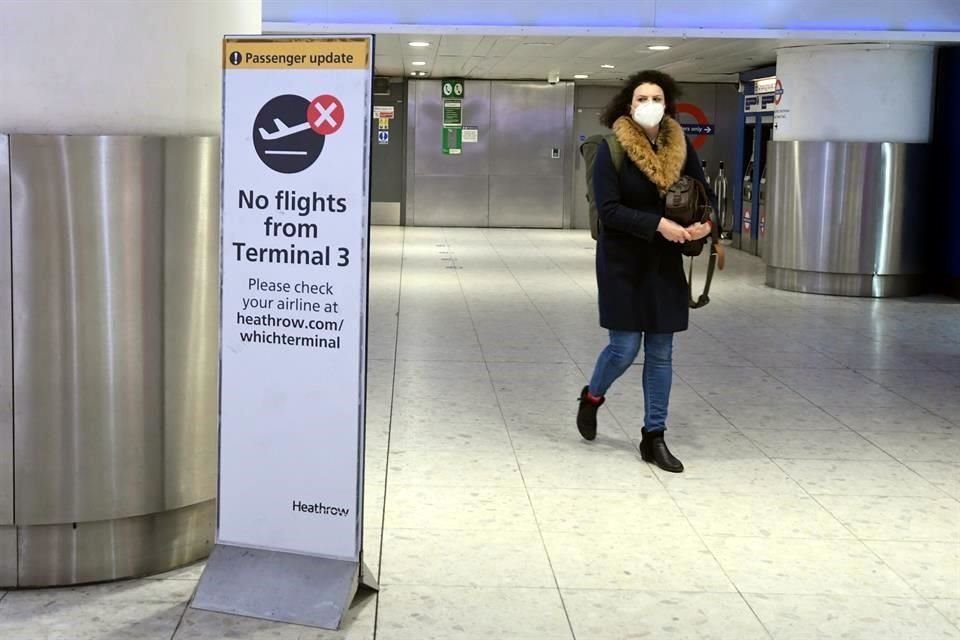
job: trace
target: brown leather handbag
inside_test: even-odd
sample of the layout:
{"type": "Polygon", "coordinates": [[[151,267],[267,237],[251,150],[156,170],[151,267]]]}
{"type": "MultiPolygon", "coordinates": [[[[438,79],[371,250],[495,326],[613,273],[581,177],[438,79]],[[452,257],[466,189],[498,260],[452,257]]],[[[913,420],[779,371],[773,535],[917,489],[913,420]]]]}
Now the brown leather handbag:
{"type": "Polygon", "coordinates": [[[714,211],[709,199],[705,186],[699,181],[688,176],[683,176],[670,188],[665,195],[665,217],[684,227],[697,223],[711,223],[711,240],[709,261],[704,292],[695,300],[693,296],[693,258],[701,254],[707,241],[707,237],[683,243],[682,250],[684,255],[691,257],[688,279],[689,299],[689,306],[694,309],[702,307],[709,303],[709,292],[715,268],[723,269],[725,265],[725,250],[720,243],[718,223],[712,220],[714,211]]]}
{"type": "MultiPolygon", "coordinates": [[[[688,176],[681,176],[679,180],[670,187],[665,195],[665,217],[674,222],[684,227],[688,227],[696,223],[705,223],[711,220],[713,212],[705,187],[701,182],[688,176]]],[[[695,257],[701,254],[706,243],[706,238],[685,242],[682,248],[684,256],[695,257]]]]}

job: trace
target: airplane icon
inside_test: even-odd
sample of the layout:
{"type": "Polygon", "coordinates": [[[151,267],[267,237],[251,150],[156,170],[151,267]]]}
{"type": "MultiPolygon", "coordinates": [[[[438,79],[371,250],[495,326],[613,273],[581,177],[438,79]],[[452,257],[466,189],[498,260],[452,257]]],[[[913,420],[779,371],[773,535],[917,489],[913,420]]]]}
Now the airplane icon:
{"type": "Polygon", "coordinates": [[[274,133],[267,132],[264,127],[259,128],[260,137],[264,140],[273,140],[283,138],[310,129],[310,122],[305,122],[293,127],[288,127],[280,118],[275,118],[273,121],[277,129],[274,133]]]}
{"type": "Polygon", "coordinates": [[[310,114],[311,102],[301,96],[290,94],[284,94],[268,100],[257,113],[250,131],[255,152],[266,166],[280,173],[298,173],[308,168],[317,160],[325,145],[325,136],[318,133],[316,125],[312,121],[316,116],[310,114]]]}

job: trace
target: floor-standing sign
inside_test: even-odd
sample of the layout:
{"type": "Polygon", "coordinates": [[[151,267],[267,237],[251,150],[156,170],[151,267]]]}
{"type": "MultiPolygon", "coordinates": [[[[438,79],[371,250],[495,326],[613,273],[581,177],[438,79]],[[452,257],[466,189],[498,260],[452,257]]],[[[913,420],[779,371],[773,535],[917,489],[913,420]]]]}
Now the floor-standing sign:
{"type": "Polygon", "coordinates": [[[362,502],[368,270],[370,127],[373,37],[334,37],[237,37],[224,40],[222,176],[220,466],[217,545],[203,576],[194,607],[336,629],[361,579],[362,502]]]}

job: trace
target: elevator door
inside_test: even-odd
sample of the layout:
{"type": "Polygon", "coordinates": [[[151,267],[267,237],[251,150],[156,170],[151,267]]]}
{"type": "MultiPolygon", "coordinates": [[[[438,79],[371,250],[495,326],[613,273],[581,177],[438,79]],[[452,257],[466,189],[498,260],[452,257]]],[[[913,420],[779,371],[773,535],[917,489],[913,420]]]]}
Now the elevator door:
{"type": "Polygon", "coordinates": [[[491,111],[492,137],[489,187],[490,227],[563,228],[565,193],[564,184],[564,168],[568,153],[568,128],[566,124],[572,104],[568,104],[566,85],[551,85],[540,83],[494,83],[492,87],[491,111]]]}
{"type": "Polygon", "coordinates": [[[407,224],[419,226],[446,226],[556,228],[568,227],[572,212],[573,143],[572,138],[573,87],[570,83],[555,85],[532,82],[466,81],[463,105],[463,123],[475,130],[475,141],[463,143],[460,155],[446,155],[441,152],[442,111],[439,81],[413,81],[408,92],[411,101],[408,139],[414,142],[408,149],[407,224]]]}
{"type": "Polygon", "coordinates": [[[478,129],[477,143],[464,143],[460,155],[449,155],[442,153],[443,111],[441,99],[441,82],[437,80],[411,81],[408,88],[406,224],[416,226],[486,227],[489,222],[489,199],[490,85],[490,81],[466,81],[463,102],[463,124],[478,129]]]}

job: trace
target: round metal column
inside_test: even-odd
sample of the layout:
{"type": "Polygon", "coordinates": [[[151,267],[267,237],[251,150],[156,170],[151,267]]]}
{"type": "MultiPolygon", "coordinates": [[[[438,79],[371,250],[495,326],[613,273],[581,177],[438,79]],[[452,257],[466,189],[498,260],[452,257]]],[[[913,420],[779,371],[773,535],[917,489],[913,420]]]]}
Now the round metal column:
{"type": "Polygon", "coordinates": [[[0,507],[0,587],[32,587],[101,581],[162,572],[206,556],[214,541],[216,481],[219,254],[219,144],[215,137],[57,136],[9,136],[10,228],[4,245],[12,252],[5,287],[12,292],[12,350],[3,366],[13,372],[11,420],[0,422],[0,499],[11,494],[12,521],[4,522],[0,507]],[[4,476],[4,447],[11,453],[12,471],[4,476]],[[3,422],[13,424],[8,439],[4,438],[3,422]]]}
{"type": "Polygon", "coordinates": [[[770,142],[767,232],[768,252],[767,284],[775,288],[812,293],[868,297],[906,296],[924,291],[926,282],[924,257],[926,201],[924,183],[928,170],[928,150],[926,144],[842,142],[790,142],[770,142]]]}

